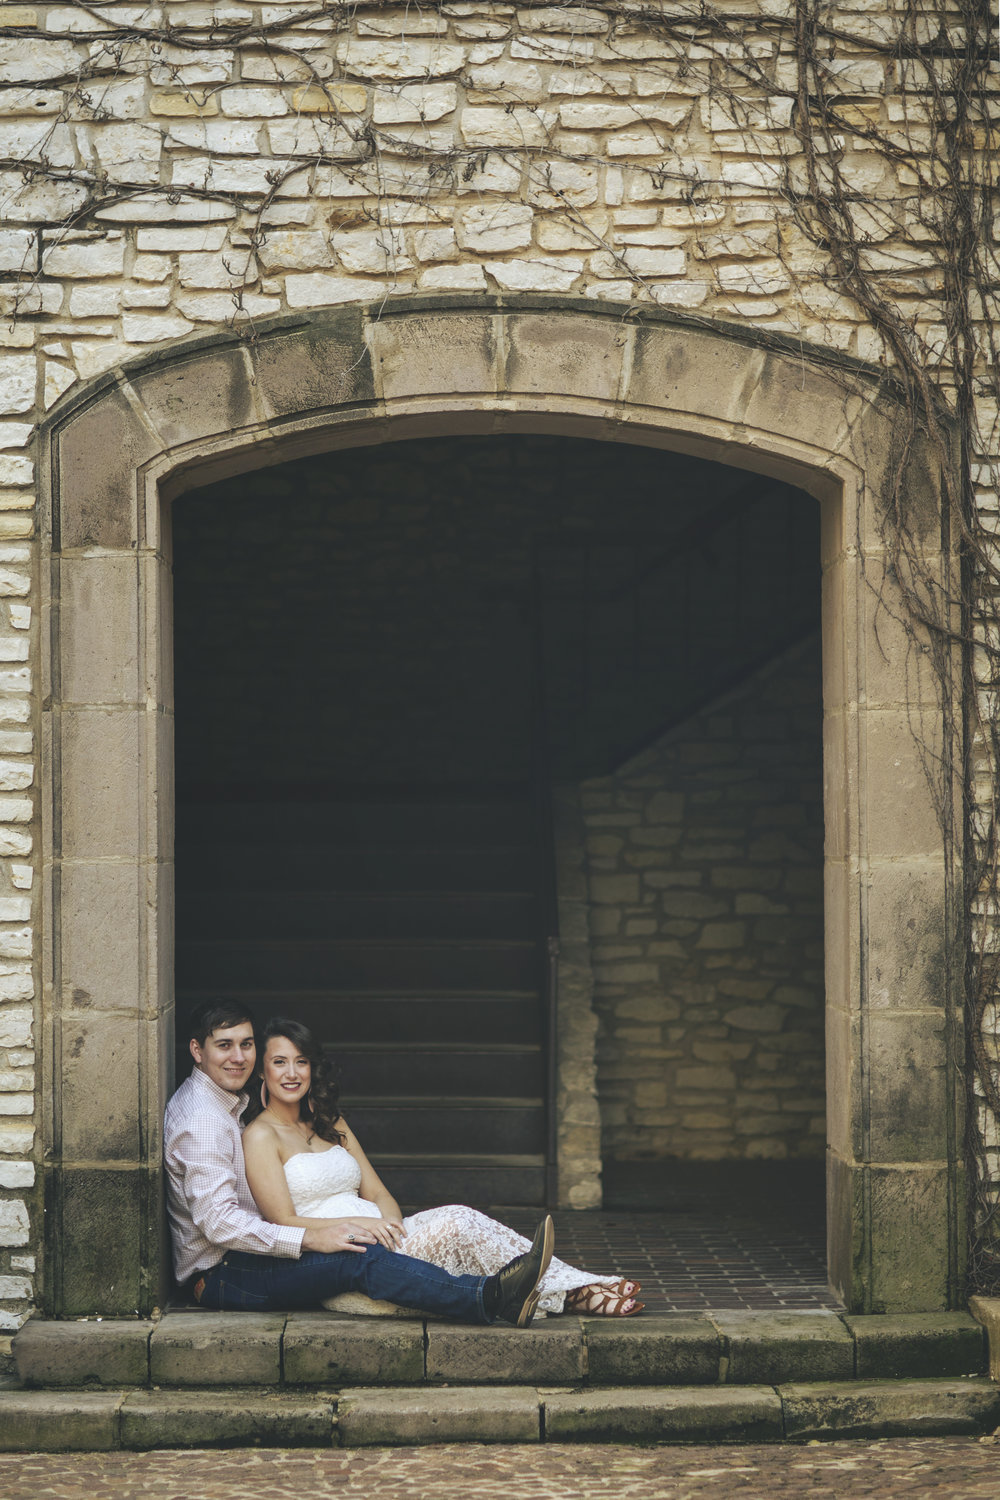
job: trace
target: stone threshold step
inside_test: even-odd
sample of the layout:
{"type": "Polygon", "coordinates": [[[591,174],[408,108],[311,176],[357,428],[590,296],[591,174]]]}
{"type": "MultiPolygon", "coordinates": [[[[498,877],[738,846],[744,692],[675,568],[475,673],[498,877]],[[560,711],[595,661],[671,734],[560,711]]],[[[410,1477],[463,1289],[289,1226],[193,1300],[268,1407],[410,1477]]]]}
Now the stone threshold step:
{"type": "Polygon", "coordinates": [[[540,1321],[526,1330],[458,1325],[415,1316],[380,1318],[318,1312],[274,1313],[214,1312],[192,1309],[168,1312],[156,1320],[28,1321],[11,1342],[18,1380],[26,1387],[257,1387],[376,1386],[450,1382],[456,1385],[737,1386],[807,1381],[974,1376],[987,1369],[984,1329],[966,1312],[860,1316],[832,1312],[726,1312],[648,1315],[632,1320],[561,1317],[540,1321]]]}
{"type": "Polygon", "coordinates": [[[591,1390],[521,1387],[355,1388],[295,1395],[238,1390],[69,1392],[0,1390],[0,1452],[224,1447],[362,1447],[464,1442],[589,1442],[696,1443],[805,1441],[818,1439],[968,1435],[990,1430],[1000,1421],[1000,1389],[986,1378],[758,1385],[735,1388],[618,1388],[591,1390]]]}

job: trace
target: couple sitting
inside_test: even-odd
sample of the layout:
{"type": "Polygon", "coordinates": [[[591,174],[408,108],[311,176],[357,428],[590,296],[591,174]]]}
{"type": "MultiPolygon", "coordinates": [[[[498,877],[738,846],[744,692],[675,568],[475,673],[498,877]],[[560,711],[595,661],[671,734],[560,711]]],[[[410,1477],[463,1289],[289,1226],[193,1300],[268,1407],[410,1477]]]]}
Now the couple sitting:
{"type": "Polygon", "coordinates": [[[243,1137],[242,1119],[257,1058],[254,1022],[244,1006],[223,1002],[202,1006],[190,1020],[190,1050],[196,1066],[166,1107],[164,1152],[176,1278],[204,1307],[266,1311],[336,1304],[347,1293],[466,1322],[528,1325],[537,1309],[628,1316],[641,1310],[636,1282],[588,1275],[552,1258],[552,1219],[544,1217],[531,1243],[489,1217],[462,1206],[435,1208],[404,1218],[339,1112],[336,1090],[323,1054],[307,1028],[289,1019],[274,1019],[263,1029],[261,1107],[243,1137]]]}

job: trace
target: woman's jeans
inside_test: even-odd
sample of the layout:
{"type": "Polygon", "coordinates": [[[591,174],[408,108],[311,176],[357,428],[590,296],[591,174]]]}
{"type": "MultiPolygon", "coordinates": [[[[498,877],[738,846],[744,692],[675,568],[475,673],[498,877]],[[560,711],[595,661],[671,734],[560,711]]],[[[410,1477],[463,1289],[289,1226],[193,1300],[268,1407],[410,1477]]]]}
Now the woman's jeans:
{"type": "Polygon", "coordinates": [[[230,1251],[219,1264],[206,1273],[200,1306],[215,1309],[257,1311],[317,1307],[323,1300],[345,1292],[360,1292],[376,1299],[469,1323],[486,1323],[482,1291],[485,1278],[469,1275],[453,1276],[438,1267],[375,1244],[360,1252],[323,1253],[306,1251],[297,1259],[230,1251]]]}

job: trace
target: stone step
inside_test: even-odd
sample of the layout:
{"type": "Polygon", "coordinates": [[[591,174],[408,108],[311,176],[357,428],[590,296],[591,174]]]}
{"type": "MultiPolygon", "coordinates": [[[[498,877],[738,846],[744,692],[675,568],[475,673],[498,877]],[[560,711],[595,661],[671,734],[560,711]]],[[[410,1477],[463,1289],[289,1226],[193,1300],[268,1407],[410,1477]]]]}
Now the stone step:
{"type": "Polygon", "coordinates": [[[354,895],[345,892],[272,890],[235,892],[223,890],[197,891],[186,889],[178,892],[177,909],[178,930],[189,940],[238,938],[270,932],[285,939],[332,938],[511,939],[533,935],[537,922],[537,903],[532,893],[478,892],[378,892],[354,895]]]}
{"type": "Polygon", "coordinates": [[[540,1389],[531,1385],[316,1389],[295,1394],[273,1391],[111,1389],[98,1391],[0,1390],[0,1451],[147,1450],[163,1448],[385,1446],[465,1442],[567,1442],[748,1443],[859,1438],[974,1435],[994,1428],[1000,1418],[1000,1389],[986,1378],[925,1379],[715,1387],[644,1387],[540,1389]]]}
{"type": "Polygon", "coordinates": [[[176,945],[177,987],[289,990],[316,989],[328,983],[360,991],[465,989],[470,991],[529,990],[538,985],[540,961],[539,944],[532,940],[313,939],[258,937],[179,940],[176,945]]]}
{"type": "Polygon", "coordinates": [[[335,990],[301,990],[290,996],[287,988],[269,991],[256,987],[240,989],[224,983],[210,990],[178,989],[178,1001],[186,1013],[200,1001],[237,994],[261,1017],[288,1009],[318,1035],[331,1039],[333,1053],[338,1056],[340,1045],[369,1042],[374,1038],[387,1038],[396,1045],[444,1042],[478,1046],[498,1042],[532,1045],[541,1042],[540,1004],[535,992],[489,993],[460,991],[449,993],[383,994],[335,990]]]}
{"type": "MultiPolygon", "coordinates": [[[[546,1145],[546,1109],[541,1098],[472,1099],[459,1097],[437,1100],[390,1097],[383,1099],[354,1099],[349,1122],[371,1158],[418,1144],[424,1154],[460,1151],[464,1154],[513,1155],[543,1153],[546,1145]]],[[[462,1089],[469,1087],[466,1081],[461,1080],[462,1089]]]]}
{"type": "Polygon", "coordinates": [[[465,846],[516,841],[529,845],[534,837],[534,811],[530,793],[520,789],[508,795],[486,799],[435,797],[416,787],[409,795],[374,800],[359,793],[347,801],[331,801],[307,793],[292,801],[267,792],[242,802],[218,796],[196,802],[177,801],[178,839],[191,848],[207,846],[219,841],[244,844],[265,841],[271,846],[310,842],[349,846],[428,844],[465,846]]]}
{"type": "MultiPolygon", "coordinates": [[[[534,888],[536,851],[525,845],[456,847],[378,846],[356,849],[309,843],[283,844],[280,854],[284,890],[338,890],[354,895],[365,892],[462,891],[517,893],[534,888]]],[[[184,891],[224,888],[233,891],[267,891],[274,888],[277,851],[265,837],[258,842],[219,843],[197,848],[177,845],[177,882],[184,891]]]]}
{"type": "Polygon", "coordinates": [[[322,1312],[223,1313],[195,1309],[170,1311],[155,1320],[28,1321],[12,1340],[18,1378],[25,1387],[297,1388],[432,1384],[624,1387],[781,1385],[800,1382],[975,1377],[987,1367],[984,1329],[966,1313],[857,1316],[832,1311],[667,1313],[622,1320],[565,1316],[537,1321],[528,1330],[458,1325],[419,1316],[376,1318],[322,1312]]]}
{"type": "Polygon", "coordinates": [[[508,1096],[541,1096],[545,1088],[545,1060],[541,1045],[492,1044],[476,1048],[448,1042],[430,1045],[397,1046],[388,1042],[336,1046],[330,1049],[340,1069],[344,1108],[354,1101],[363,1102],[376,1095],[422,1094],[437,1101],[449,1091],[456,1077],[461,1079],[463,1088],[483,1095],[498,1090],[508,1096]]]}
{"type": "Polygon", "coordinates": [[[392,1185],[393,1194],[401,1204],[456,1203],[482,1207],[485,1211],[502,1205],[505,1210],[541,1209],[548,1203],[545,1158],[543,1152],[476,1155],[454,1152],[435,1157],[396,1149],[371,1152],[371,1160],[381,1176],[392,1185]]]}

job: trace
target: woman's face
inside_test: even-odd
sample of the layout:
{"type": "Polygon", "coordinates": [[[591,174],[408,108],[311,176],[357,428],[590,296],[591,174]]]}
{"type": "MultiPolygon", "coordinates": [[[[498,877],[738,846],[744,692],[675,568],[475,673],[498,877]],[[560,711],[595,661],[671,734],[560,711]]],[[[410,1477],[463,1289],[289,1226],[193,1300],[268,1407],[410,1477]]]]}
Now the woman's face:
{"type": "Polygon", "coordinates": [[[271,1098],[292,1103],[299,1102],[308,1092],[311,1081],[311,1063],[287,1037],[271,1037],[267,1044],[262,1064],[264,1080],[271,1098]]]}

